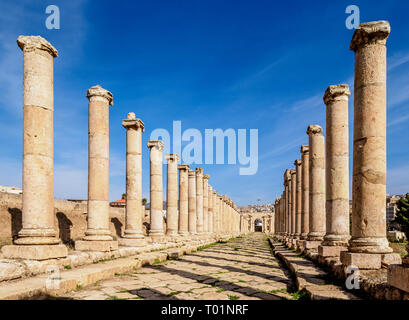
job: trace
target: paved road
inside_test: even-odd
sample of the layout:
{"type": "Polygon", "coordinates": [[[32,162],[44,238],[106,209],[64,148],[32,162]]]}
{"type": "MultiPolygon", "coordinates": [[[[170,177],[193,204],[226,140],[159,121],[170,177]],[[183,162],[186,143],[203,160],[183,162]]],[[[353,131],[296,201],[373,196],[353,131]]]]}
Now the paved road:
{"type": "Polygon", "coordinates": [[[278,261],[271,253],[267,238],[263,233],[254,233],[228,242],[209,247],[192,254],[184,256],[178,260],[173,260],[138,269],[129,274],[118,274],[115,278],[100,282],[95,285],[79,289],[66,295],[67,298],[82,299],[132,299],[207,300],[211,299],[224,300],[253,300],[267,299],[271,300],[292,299],[294,295],[288,294],[291,284],[288,274],[280,265],[278,261]]]}

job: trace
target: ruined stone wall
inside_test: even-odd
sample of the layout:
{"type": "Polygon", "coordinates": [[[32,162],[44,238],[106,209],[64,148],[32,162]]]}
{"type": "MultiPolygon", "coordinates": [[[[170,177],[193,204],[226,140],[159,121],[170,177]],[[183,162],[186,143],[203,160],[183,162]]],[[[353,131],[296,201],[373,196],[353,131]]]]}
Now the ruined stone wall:
{"type": "MultiPolygon", "coordinates": [[[[78,203],[64,200],[54,200],[55,226],[59,233],[59,236],[65,244],[72,245],[74,240],[82,238],[86,230],[87,220],[87,206],[86,202],[82,203],[78,203]]],[[[12,240],[20,230],[22,226],[22,195],[0,192],[0,247],[5,244],[10,244],[12,240]]],[[[110,230],[115,238],[123,234],[125,226],[125,208],[110,207],[110,230]]],[[[143,220],[143,230],[146,236],[146,231],[149,224],[149,211],[147,211],[143,220]]]]}

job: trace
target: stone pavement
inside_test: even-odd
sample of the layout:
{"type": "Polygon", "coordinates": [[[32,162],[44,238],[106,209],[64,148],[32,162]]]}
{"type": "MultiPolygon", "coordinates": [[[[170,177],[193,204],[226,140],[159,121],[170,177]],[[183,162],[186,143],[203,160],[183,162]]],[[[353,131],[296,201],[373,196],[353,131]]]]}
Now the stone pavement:
{"type": "Polygon", "coordinates": [[[261,233],[255,233],[236,238],[226,243],[219,243],[200,250],[193,254],[184,256],[177,260],[171,260],[138,269],[131,273],[123,274],[117,274],[113,279],[102,281],[96,284],[65,294],[64,298],[91,300],[130,299],[182,300],[260,300],[264,299],[275,300],[296,298],[297,294],[289,294],[292,284],[287,272],[281,266],[279,262],[272,254],[266,235],[261,233]]]}

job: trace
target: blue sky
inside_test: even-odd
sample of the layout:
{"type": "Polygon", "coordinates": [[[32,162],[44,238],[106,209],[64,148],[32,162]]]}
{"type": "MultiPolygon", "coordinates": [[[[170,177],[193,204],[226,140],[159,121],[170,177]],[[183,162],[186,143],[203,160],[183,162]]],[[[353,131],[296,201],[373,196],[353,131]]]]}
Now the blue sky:
{"type": "MultiPolygon", "coordinates": [[[[59,57],[55,59],[54,83],[55,107],[55,198],[87,198],[87,148],[88,106],[85,94],[89,87],[99,84],[114,94],[114,106],[110,108],[110,200],[118,199],[125,190],[125,130],[120,123],[130,111],[145,122],[146,130],[143,139],[143,196],[149,198],[149,170],[147,141],[152,130],[159,128],[171,129],[173,120],[182,120],[182,129],[195,128],[204,133],[204,129],[258,129],[258,171],[255,175],[239,176],[239,165],[200,165],[210,176],[210,183],[221,194],[227,194],[239,205],[271,202],[281,194],[283,171],[293,167],[294,160],[300,157],[300,144],[307,144],[306,128],[310,124],[319,124],[325,128],[325,107],[321,98],[328,85],[346,83],[353,87],[354,55],[349,46],[353,31],[345,28],[345,8],[352,4],[359,6],[361,22],[386,19],[390,21],[392,31],[388,41],[388,170],[387,189],[389,193],[409,193],[409,161],[408,136],[409,114],[409,21],[406,17],[409,7],[408,1],[387,1],[375,3],[371,1],[215,1],[84,1],[18,1],[2,0],[0,4],[0,93],[0,126],[2,130],[0,137],[0,185],[21,186],[22,158],[22,53],[16,43],[18,35],[42,35],[59,50],[59,57]],[[51,4],[58,5],[61,15],[61,29],[48,31],[45,26],[45,8],[51,4]]],[[[349,111],[351,138],[353,121],[353,96],[351,96],[349,111]]]]}

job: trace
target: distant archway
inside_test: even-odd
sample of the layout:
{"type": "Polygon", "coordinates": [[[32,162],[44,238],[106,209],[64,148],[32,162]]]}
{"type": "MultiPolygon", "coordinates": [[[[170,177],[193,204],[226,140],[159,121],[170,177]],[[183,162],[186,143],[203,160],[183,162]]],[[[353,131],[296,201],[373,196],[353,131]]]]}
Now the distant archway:
{"type": "Polygon", "coordinates": [[[262,232],[263,230],[263,223],[261,219],[256,219],[254,222],[254,232],[262,232]]]}

